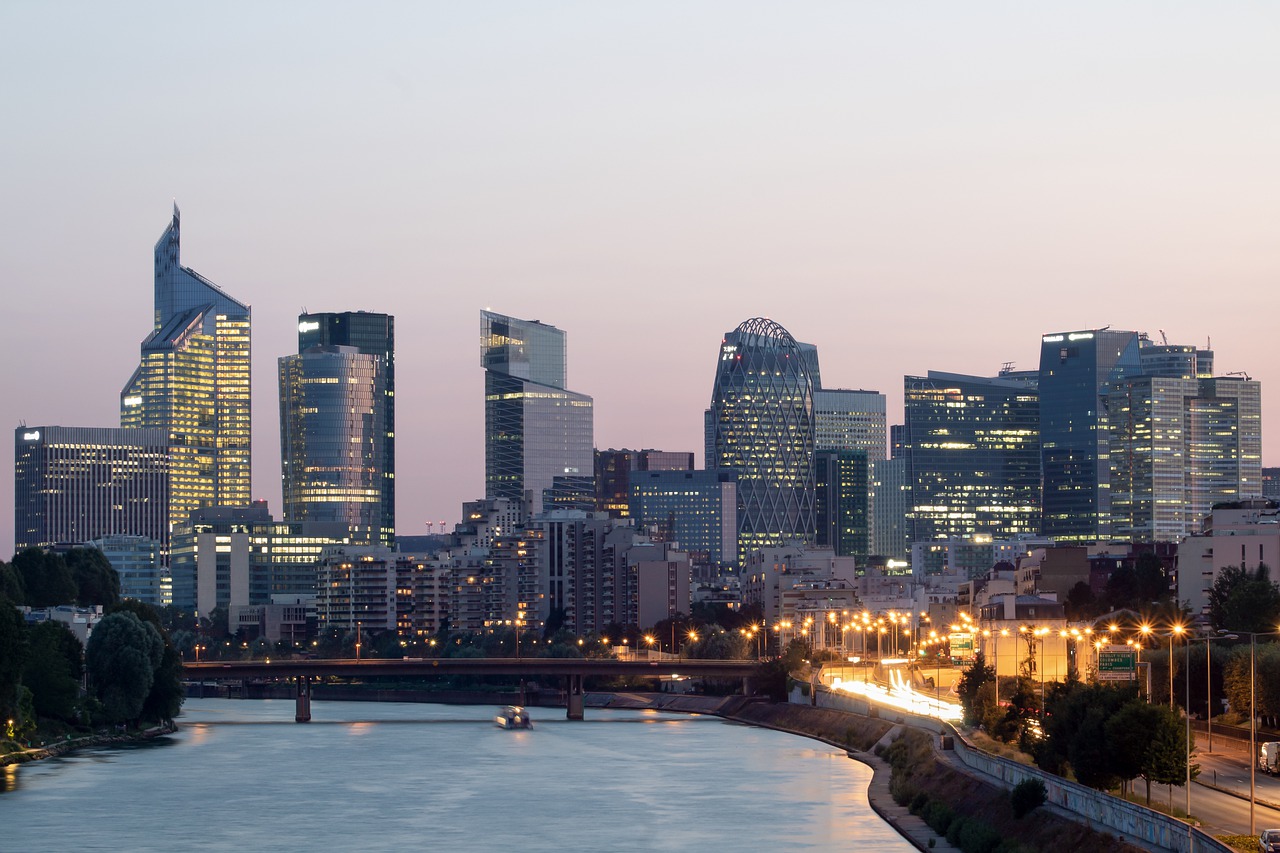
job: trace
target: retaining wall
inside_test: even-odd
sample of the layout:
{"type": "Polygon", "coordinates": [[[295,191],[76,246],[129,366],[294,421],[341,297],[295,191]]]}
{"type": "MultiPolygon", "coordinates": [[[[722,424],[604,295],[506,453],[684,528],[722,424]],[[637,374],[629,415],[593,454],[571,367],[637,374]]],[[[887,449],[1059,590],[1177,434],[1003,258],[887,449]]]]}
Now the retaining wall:
{"type": "MultiPolygon", "coordinates": [[[[1039,769],[986,753],[969,743],[949,724],[936,719],[912,714],[859,697],[818,687],[813,704],[901,723],[939,734],[952,734],[956,756],[966,767],[991,777],[1010,789],[1023,780],[1032,778],[1041,780],[1045,784],[1047,801],[1084,818],[1089,825],[1177,853],[1233,853],[1232,849],[1201,830],[1191,827],[1186,823],[1142,806],[1058,777],[1039,769]]],[[[811,698],[799,696],[798,691],[791,697],[809,703],[811,698]]]]}

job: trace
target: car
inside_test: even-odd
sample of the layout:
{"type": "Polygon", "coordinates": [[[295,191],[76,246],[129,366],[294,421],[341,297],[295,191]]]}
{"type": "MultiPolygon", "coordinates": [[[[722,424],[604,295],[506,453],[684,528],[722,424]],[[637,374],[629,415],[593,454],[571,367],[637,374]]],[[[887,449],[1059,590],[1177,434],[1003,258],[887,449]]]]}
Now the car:
{"type": "Polygon", "coordinates": [[[1260,843],[1263,853],[1280,853],[1280,829],[1266,829],[1261,832],[1259,838],[1260,843]]]}

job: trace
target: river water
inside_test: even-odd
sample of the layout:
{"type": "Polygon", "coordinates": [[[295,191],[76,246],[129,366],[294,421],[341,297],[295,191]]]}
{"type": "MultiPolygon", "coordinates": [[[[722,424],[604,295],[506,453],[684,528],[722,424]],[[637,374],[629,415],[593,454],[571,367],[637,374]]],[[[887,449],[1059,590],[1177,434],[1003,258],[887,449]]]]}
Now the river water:
{"type": "Polygon", "coordinates": [[[587,708],[585,722],[567,722],[562,709],[532,709],[536,727],[528,731],[504,731],[492,724],[496,707],[316,701],[311,725],[293,723],[293,701],[193,699],[185,704],[178,734],[123,748],[99,748],[0,771],[0,851],[96,850],[244,850],[632,851],[807,850],[909,851],[914,849],[870,809],[865,796],[871,770],[838,750],[805,738],[729,723],[714,717],[587,708]]]}

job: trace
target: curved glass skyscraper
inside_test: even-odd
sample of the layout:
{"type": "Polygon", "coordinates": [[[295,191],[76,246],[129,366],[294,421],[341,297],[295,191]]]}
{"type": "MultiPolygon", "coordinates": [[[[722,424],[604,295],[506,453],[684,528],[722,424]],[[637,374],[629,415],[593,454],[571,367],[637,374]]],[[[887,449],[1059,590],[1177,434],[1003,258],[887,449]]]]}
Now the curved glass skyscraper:
{"type": "Polygon", "coordinates": [[[706,467],[738,473],[739,560],[760,547],[775,546],[792,539],[813,540],[815,532],[815,432],[812,366],[817,362],[811,348],[797,342],[785,328],[768,319],[754,317],[727,334],[721,344],[711,404],[706,415],[706,467]]]}
{"type": "Polygon", "coordinates": [[[383,518],[383,481],[385,458],[385,367],[383,358],[348,346],[314,346],[299,354],[279,358],[283,503],[288,521],[322,521],[346,523],[353,543],[391,545],[388,533],[392,525],[383,518]]]}

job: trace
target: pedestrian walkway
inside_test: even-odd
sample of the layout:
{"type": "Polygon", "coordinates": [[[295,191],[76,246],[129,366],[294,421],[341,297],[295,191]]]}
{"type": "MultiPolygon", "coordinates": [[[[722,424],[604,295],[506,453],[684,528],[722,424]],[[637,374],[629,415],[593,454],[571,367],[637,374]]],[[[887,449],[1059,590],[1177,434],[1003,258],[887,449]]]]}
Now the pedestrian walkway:
{"type": "Polygon", "coordinates": [[[868,789],[868,800],[875,811],[898,830],[904,837],[920,850],[945,851],[957,851],[961,849],[950,844],[945,837],[939,836],[922,818],[912,814],[907,807],[899,806],[893,799],[889,791],[891,770],[888,764],[872,753],[856,753],[857,760],[865,762],[873,768],[874,774],[868,789]]]}

